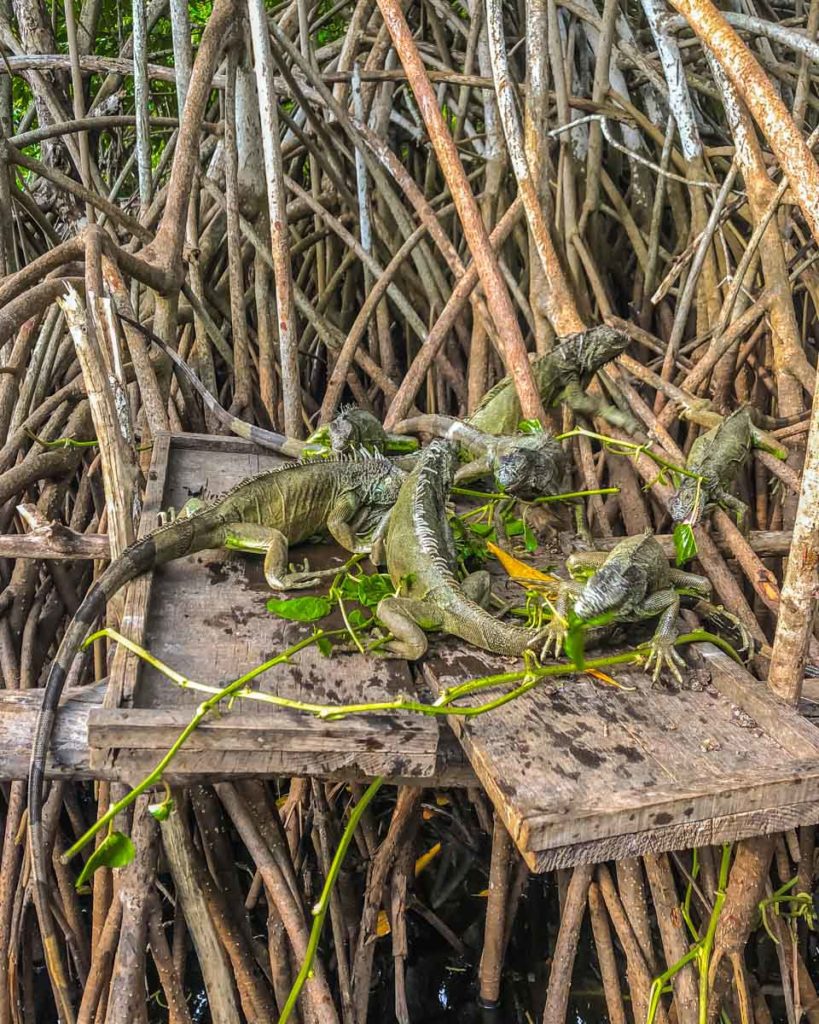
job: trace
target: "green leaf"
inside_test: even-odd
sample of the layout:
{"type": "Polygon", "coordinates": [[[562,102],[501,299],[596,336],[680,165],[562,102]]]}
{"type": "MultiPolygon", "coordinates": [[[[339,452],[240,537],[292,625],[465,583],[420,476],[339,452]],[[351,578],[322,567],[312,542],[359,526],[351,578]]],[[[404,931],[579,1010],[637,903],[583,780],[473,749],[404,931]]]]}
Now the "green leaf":
{"type": "Polygon", "coordinates": [[[387,574],[378,573],[367,576],[358,577],[357,583],[356,600],[365,607],[375,607],[384,597],[391,596],[394,592],[392,581],[387,574]]]}
{"type": "Polygon", "coordinates": [[[347,619],[351,626],[355,629],[361,628],[371,618],[360,609],[354,608],[347,615],[347,619]]]}
{"type": "Polygon", "coordinates": [[[267,602],[266,606],[269,611],[278,617],[292,621],[311,622],[322,618],[329,614],[332,609],[332,602],[326,596],[304,596],[291,599],[270,598],[267,602]]]}
{"type": "Polygon", "coordinates": [[[174,807],[174,801],[171,799],[166,799],[161,802],[149,805],[148,810],[152,817],[159,822],[167,820],[174,807]]]}
{"type": "Polygon", "coordinates": [[[538,544],[537,539],[534,533],[531,529],[528,524],[524,524],[524,545],[528,553],[534,552],[537,548],[538,544]]]}
{"type": "Polygon", "coordinates": [[[505,520],[504,525],[507,536],[510,537],[521,536],[524,532],[524,524],[521,518],[513,517],[505,520]]]}
{"type": "Polygon", "coordinates": [[[119,868],[129,864],[135,857],[135,848],[129,837],[118,831],[111,831],[94,851],[86,862],[75,883],[76,888],[80,888],[98,868],[103,867],[119,868]]]}
{"type": "Polygon", "coordinates": [[[585,628],[583,623],[571,609],[568,614],[568,628],[564,640],[564,650],[567,657],[577,669],[583,669],[585,664],[584,654],[585,642],[585,628]]]}
{"type": "Polygon", "coordinates": [[[676,565],[681,566],[696,556],[698,550],[696,541],[692,527],[686,523],[680,523],[674,528],[673,537],[674,545],[676,553],[676,565]]]}
{"type": "Polygon", "coordinates": [[[332,643],[327,637],[321,636],[316,641],[316,647],[323,656],[328,657],[332,652],[332,643]]]}
{"type": "Polygon", "coordinates": [[[535,419],[527,419],[519,422],[518,427],[519,432],[526,434],[531,434],[541,432],[543,432],[543,427],[539,420],[535,419]]]}
{"type": "Polygon", "coordinates": [[[493,533],[494,528],[491,523],[479,522],[473,522],[469,524],[469,529],[475,534],[480,537],[486,537],[493,533]]]}

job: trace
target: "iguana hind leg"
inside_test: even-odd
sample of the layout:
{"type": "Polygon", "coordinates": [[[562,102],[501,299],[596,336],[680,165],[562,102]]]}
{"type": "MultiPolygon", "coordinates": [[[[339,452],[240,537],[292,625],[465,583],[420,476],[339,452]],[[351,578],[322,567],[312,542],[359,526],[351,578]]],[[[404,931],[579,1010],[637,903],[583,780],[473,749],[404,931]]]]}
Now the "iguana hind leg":
{"type": "Polygon", "coordinates": [[[379,602],[376,613],[378,619],[393,635],[394,639],[372,652],[383,657],[416,660],[425,654],[428,644],[425,629],[433,630],[441,627],[442,619],[440,611],[433,605],[422,600],[390,595],[379,602]]]}

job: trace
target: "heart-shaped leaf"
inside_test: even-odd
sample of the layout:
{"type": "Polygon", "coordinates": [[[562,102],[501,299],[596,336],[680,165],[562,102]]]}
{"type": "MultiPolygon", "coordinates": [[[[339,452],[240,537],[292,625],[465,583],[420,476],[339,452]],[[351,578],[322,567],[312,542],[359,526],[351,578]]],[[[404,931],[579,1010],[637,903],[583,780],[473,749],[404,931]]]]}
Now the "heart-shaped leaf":
{"type": "Polygon", "coordinates": [[[538,419],[527,419],[519,422],[518,428],[521,433],[528,434],[543,432],[543,427],[538,419]]]}
{"type": "Polygon", "coordinates": [[[76,881],[75,886],[79,889],[98,868],[103,867],[119,868],[129,864],[135,857],[135,848],[130,838],[118,831],[111,831],[89,857],[76,881]]]}
{"type": "Polygon", "coordinates": [[[292,621],[311,622],[318,620],[329,614],[332,609],[332,602],[326,596],[305,596],[297,598],[287,599],[270,598],[267,602],[266,606],[269,611],[278,617],[292,621]]]}
{"type": "Polygon", "coordinates": [[[162,802],[148,805],[148,810],[152,817],[159,822],[167,820],[174,807],[174,803],[172,799],[165,799],[162,802]]]}
{"type": "Polygon", "coordinates": [[[675,528],[673,534],[673,538],[676,555],[676,566],[682,566],[696,556],[698,550],[696,541],[692,527],[687,523],[679,523],[675,528]]]}

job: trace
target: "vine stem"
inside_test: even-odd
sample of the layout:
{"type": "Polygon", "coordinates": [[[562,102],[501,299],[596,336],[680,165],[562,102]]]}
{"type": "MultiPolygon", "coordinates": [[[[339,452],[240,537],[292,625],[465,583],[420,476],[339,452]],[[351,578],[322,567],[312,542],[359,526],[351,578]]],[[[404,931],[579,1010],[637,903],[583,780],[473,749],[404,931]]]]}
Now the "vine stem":
{"type": "Polygon", "coordinates": [[[333,858],[319,899],[313,908],[313,922],[304,959],[278,1020],[278,1024],[286,1024],[295,1006],[302,989],[310,975],[330,903],[331,894],[357,826],[363,814],[384,782],[384,777],[377,777],[366,790],[350,814],[350,818],[341,836],[339,844],[333,858]]]}
{"type": "MultiPolygon", "coordinates": [[[[534,505],[555,502],[596,495],[605,495],[619,493],[620,487],[607,487],[595,489],[574,491],[540,497],[529,501],[522,501],[523,504],[534,505]]],[[[483,498],[491,500],[501,500],[510,498],[510,494],[493,492],[486,492],[454,486],[450,489],[452,494],[460,496],[483,498]]]]}
{"type": "Polygon", "coordinates": [[[635,455],[644,454],[661,467],[674,473],[700,480],[701,476],[660,456],[645,444],[627,441],[594,432],[581,427],[577,427],[565,433],[556,436],[555,441],[561,441],[580,436],[600,441],[613,454],[627,455],[629,451],[635,455]]]}

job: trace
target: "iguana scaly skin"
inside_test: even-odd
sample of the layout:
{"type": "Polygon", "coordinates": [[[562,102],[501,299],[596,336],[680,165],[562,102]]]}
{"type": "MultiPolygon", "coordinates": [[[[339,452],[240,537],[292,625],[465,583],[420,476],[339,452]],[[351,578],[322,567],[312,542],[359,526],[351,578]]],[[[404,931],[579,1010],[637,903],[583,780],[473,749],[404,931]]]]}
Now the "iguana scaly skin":
{"type": "Polygon", "coordinates": [[[386,433],[380,422],[372,413],[352,406],[342,408],[337,417],[324,428],[320,428],[311,440],[303,441],[253,425],[235,416],[223,407],[179,354],[156,334],[135,320],[120,313],[121,319],[142,332],[165,354],[198,394],[206,407],[220,423],[234,434],[275,452],[299,459],[324,454],[326,448],[319,440],[325,429],[332,449],[335,453],[344,454],[363,449],[373,453],[384,453],[391,444],[397,444],[405,440],[386,433]]]}
{"type": "MultiPolygon", "coordinates": [[[[588,416],[600,415],[606,421],[631,433],[637,432],[641,426],[632,415],[586,393],[588,387],[596,373],[625,350],[630,340],[627,334],[607,326],[600,326],[587,331],[567,336],[550,352],[532,359],[532,369],[544,407],[550,408],[564,402],[577,413],[588,416]]],[[[522,418],[520,403],[512,378],[506,376],[486,394],[466,422],[477,429],[489,434],[514,434],[522,418]]]]}
{"type": "Polygon", "coordinates": [[[669,511],[675,524],[686,523],[693,526],[699,523],[707,511],[718,506],[734,511],[741,523],[748,507],[729,491],[755,445],[756,435],[751,410],[746,406],[727,417],[717,426],[698,437],[692,445],[686,464],[688,470],[702,478],[685,477],[669,503],[669,511]]]}
{"type": "Polygon", "coordinates": [[[698,597],[707,598],[711,591],[710,582],[704,577],[671,567],[660,544],[651,533],[625,538],[609,552],[584,552],[571,555],[565,563],[571,575],[590,569],[595,571],[585,583],[572,581],[559,585],[554,618],[548,628],[547,648],[553,645],[555,655],[559,654],[567,629],[567,615],[570,604],[580,620],[588,621],[607,616],[615,623],[634,622],[659,616],[659,622],[651,642],[651,653],[645,665],[656,681],[664,665],[681,681],[679,669],[684,663],[672,645],[677,636],[676,621],[680,606],[679,590],[693,591],[698,597]]]}
{"type": "Polygon", "coordinates": [[[427,648],[426,630],[443,630],[487,651],[516,657],[540,645],[546,633],[499,621],[480,605],[489,597],[489,574],[483,571],[472,574],[460,583],[455,576],[455,546],[447,518],[446,503],[457,461],[454,446],[436,438],[420,455],[415,466],[403,486],[387,524],[384,542],[373,546],[373,560],[385,560],[389,574],[400,596],[384,598],[378,605],[377,617],[396,637],[385,647],[387,655],[413,660],[422,656],[427,648]]]}
{"type": "Polygon", "coordinates": [[[42,822],[44,774],[57,708],[73,660],[89,630],[104,611],[108,600],[129,581],[154,567],[201,550],[223,546],[239,547],[265,553],[265,576],[273,588],[309,585],[317,576],[338,572],[334,569],[291,577],[287,572],[289,547],[325,531],[349,551],[368,551],[366,540],[397,499],[405,475],[390,459],[361,456],[288,464],[245,480],[215,502],[186,517],[180,517],[131,545],[107,567],[85,596],[66,631],[50,669],[35,727],[28,787],[29,834],[31,843],[33,888],[51,979],[64,978],[59,950],[54,934],[42,822]]]}
{"type": "Polygon", "coordinates": [[[486,475],[492,475],[500,487],[513,496],[527,500],[560,493],[568,489],[569,479],[569,461],[561,445],[547,432],[537,431],[531,434],[495,435],[487,434],[466,423],[452,417],[433,415],[423,415],[399,422],[395,427],[396,433],[421,433],[441,437],[453,442],[466,451],[471,460],[456,471],[454,481],[459,485],[486,475]]]}

